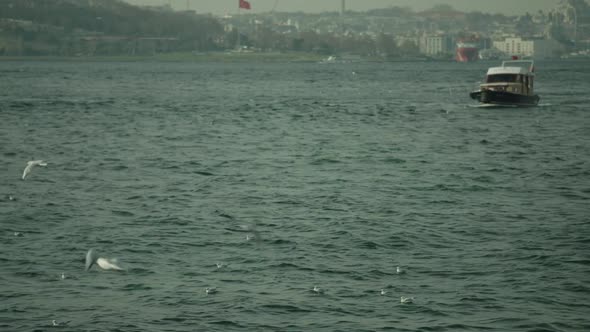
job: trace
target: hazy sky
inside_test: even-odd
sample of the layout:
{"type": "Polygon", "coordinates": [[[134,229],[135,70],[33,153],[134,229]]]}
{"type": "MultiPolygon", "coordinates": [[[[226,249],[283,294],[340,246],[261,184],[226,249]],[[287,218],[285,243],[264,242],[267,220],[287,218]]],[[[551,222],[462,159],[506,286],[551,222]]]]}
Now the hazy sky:
{"type": "MultiPolygon", "coordinates": [[[[508,14],[522,14],[528,11],[532,13],[541,9],[545,10],[555,7],[559,0],[346,0],[347,10],[362,11],[375,8],[384,8],[390,6],[409,6],[416,10],[423,10],[438,4],[448,4],[462,11],[477,11],[508,14]]],[[[340,7],[341,0],[248,0],[253,8],[250,12],[254,13],[271,11],[276,2],[276,11],[301,11],[308,12],[337,11],[340,7]]],[[[219,15],[226,13],[237,13],[238,0],[189,0],[190,8],[200,13],[211,13],[219,15]]],[[[176,10],[186,8],[187,0],[125,0],[133,4],[166,4],[170,2],[176,10]]]]}

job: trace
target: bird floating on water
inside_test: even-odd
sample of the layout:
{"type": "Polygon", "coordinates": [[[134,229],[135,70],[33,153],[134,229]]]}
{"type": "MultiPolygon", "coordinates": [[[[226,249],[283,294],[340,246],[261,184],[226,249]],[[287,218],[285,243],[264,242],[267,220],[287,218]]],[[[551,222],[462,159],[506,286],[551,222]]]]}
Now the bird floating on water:
{"type": "Polygon", "coordinates": [[[23,172],[22,179],[23,180],[25,180],[25,177],[32,171],[33,167],[38,166],[47,166],[47,162],[46,164],[43,160],[34,160],[32,161],[28,161],[26,166],[23,172]]]}
{"type": "Polygon", "coordinates": [[[381,289],[380,294],[381,296],[382,294],[382,296],[387,294],[387,292],[383,289],[381,289]]]}
{"type": "Polygon", "coordinates": [[[66,278],[65,273],[62,272],[61,277],[62,280],[66,278]]]}
{"type": "Polygon", "coordinates": [[[407,297],[401,296],[400,301],[400,303],[405,304],[413,303],[414,299],[414,297],[407,297]]]}
{"type": "Polygon", "coordinates": [[[124,269],[117,265],[117,259],[109,259],[101,257],[98,257],[94,249],[90,249],[86,256],[85,268],[87,272],[95,263],[99,267],[104,270],[114,270],[121,271],[124,269]]]}
{"type": "Polygon", "coordinates": [[[18,237],[22,237],[24,235],[20,232],[14,232],[14,236],[18,237]]]}
{"type": "Polygon", "coordinates": [[[61,322],[55,321],[57,320],[52,320],[52,326],[66,326],[70,321],[61,322]]]}
{"type": "Polygon", "coordinates": [[[209,287],[205,289],[206,294],[213,294],[217,292],[216,288],[209,288],[209,287]]]}
{"type": "Polygon", "coordinates": [[[313,291],[314,292],[317,294],[322,294],[324,292],[323,289],[319,288],[318,286],[314,286],[313,291]]]}

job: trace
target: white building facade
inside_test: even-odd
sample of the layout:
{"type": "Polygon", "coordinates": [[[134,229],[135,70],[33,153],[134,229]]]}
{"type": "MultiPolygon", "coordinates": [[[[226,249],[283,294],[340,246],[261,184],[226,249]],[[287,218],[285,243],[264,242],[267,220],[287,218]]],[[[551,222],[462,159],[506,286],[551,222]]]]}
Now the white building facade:
{"type": "Polygon", "coordinates": [[[452,53],[454,50],[452,46],[452,39],[445,35],[439,35],[435,36],[423,36],[420,40],[420,51],[422,54],[433,55],[438,55],[452,53]]]}
{"type": "Polygon", "coordinates": [[[494,41],[492,46],[509,56],[530,57],[537,59],[542,59],[554,57],[563,49],[560,43],[554,40],[548,39],[540,39],[524,40],[519,37],[514,37],[508,38],[502,41],[494,41]]]}

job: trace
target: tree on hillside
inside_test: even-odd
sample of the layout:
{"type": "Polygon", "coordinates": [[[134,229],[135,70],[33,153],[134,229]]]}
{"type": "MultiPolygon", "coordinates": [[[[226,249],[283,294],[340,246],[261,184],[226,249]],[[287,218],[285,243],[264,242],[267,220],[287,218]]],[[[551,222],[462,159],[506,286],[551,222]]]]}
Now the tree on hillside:
{"type": "Polygon", "coordinates": [[[223,28],[220,22],[211,16],[171,12],[164,12],[154,11],[133,6],[119,0],[20,0],[18,1],[0,1],[0,18],[6,18],[30,21],[39,25],[47,25],[64,28],[64,39],[67,34],[86,35],[120,36],[132,38],[149,37],[178,38],[183,49],[190,50],[194,48],[204,50],[217,48],[213,41],[223,34],[223,28]]]}
{"type": "Polygon", "coordinates": [[[420,52],[419,49],[418,45],[414,41],[408,40],[404,40],[399,47],[399,51],[401,56],[409,57],[418,56],[420,52]]]}
{"type": "Polygon", "coordinates": [[[388,57],[399,55],[399,51],[395,40],[393,36],[388,34],[380,33],[377,37],[375,43],[375,48],[379,54],[388,57]]]}
{"type": "Polygon", "coordinates": [[[431,11],[442,12],[451,12],[455,11],[454,7],[450,6],[452,5],[444,4],[435,4],[431,9],[431,11]]]}

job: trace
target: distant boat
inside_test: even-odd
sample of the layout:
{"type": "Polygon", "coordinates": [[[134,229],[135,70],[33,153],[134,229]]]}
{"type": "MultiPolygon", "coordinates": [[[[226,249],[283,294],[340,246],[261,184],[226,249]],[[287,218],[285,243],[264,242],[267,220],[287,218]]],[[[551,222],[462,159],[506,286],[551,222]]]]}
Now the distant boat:
{"type": "Polygon", "coordinates": [[[479,48],[476,42],[471,42],[461,41],[457,43],[456,54],[456,61],[461,62],[468,62],[477,61],[479,57],[479,48]]]}
{"type": "Polygon", "coordinates": [[[515,60],[513,61],[504,61],[501,67],[495,67],[489,68],[486,75],[485,82],[481,83],[479,90],[470,93],[470,97],[487,106],[536,106],[541,98],[534,93],[534,62],[531,60],[515,60]]]}

